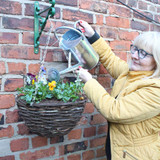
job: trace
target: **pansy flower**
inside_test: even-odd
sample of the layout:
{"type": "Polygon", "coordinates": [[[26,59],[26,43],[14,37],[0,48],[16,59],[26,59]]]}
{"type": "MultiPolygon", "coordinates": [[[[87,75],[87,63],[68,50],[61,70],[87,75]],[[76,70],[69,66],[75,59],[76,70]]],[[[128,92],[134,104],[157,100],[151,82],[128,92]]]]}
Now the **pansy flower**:
{"type": "Polygon", "coordinates": [[[48,82],[49,90],[53,91],[56,86],[56,81],[53,81],[49,83],[48,82]]]}
{"type": "Polygon", "coordinates": [[[33,83],[37,81],[36,75],[30,74],[32,73],[27,73],[26,80],[27,85],[33,84],[33,83]],[[33,81],[34,79],[34,82],[33,81]]]}

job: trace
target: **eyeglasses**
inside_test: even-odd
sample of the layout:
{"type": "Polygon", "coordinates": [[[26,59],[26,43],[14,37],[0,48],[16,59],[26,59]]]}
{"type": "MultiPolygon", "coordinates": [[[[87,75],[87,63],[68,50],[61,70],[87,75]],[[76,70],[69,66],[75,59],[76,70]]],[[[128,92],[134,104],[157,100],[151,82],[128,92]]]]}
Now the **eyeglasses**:
{"type": "Polygon", "coordinates": [[[134,54],[137,50],[138,54],[138,57],[141,59],[145,58],[147,55],[153,56],[153,55],[148,53],[142,49],[138,49],[137,47],[132,44],[131,43],[130,48],[131,54],[134,54]]]}

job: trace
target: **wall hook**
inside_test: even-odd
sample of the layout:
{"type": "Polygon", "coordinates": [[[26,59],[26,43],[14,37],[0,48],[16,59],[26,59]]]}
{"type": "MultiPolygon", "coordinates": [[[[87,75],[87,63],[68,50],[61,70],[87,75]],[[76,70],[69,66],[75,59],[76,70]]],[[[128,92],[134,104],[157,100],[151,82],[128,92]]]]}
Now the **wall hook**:
{"type": "Polygon", "coordinates": [[[39,40],[44,28],[45,28],[46,23],[50,15],[50,17],[53,17],[55,14],[55,10],[54,6],[55,4],[55,0],[49,0],[49,2],[51,5],[51,6],[40,12],[39,2],[35,2],[34,5],[34,53],[38,54],[39,52],[39,44],[40,44],[39,40]],[[49,10],[47,16],[44,18],[40,16],[43,13],[47,11],[48,10],[49,10]]]}

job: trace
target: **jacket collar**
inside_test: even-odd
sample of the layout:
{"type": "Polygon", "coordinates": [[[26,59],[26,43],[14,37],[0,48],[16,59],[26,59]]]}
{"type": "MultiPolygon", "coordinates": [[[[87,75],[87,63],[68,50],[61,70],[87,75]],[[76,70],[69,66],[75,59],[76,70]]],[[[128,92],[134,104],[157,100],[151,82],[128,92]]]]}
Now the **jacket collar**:
{"type": "Polygon", "coordinates": [[[129,82],[131,82],[142,79],[143,78],[151,76],[154,72],[155,71],[129,71],[128,74],[127,78],[129,82]]]}

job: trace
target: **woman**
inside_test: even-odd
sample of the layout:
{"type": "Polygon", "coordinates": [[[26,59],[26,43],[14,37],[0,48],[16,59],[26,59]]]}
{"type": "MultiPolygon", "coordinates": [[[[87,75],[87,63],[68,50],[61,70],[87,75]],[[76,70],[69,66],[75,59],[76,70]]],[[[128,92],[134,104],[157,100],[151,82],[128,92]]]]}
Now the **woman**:
{"type": "Polygon", "coordinates": [[[107,43],[94,31],[88,23],[84,21],[80,21],[80,28],[88,38],[94,49],[99,55],[101,62],[108,71],[112,77],[116,79],[110,95],[95,79],[93,79],[91,74],[82,68],[78,71],[81,79],[85,82],[84,91],[88,97],[98,110],[109,122],[109,132],[106,147],[107,159],[118,160],[126,158],[128,160],[138,159],[139,160],[160,160],[160,141],[158,136],[160,129],[160,79],[159,81],[160,73],[160,33],[156,32],[148,32],[140,35],[136,38],[131,46],[131,58],[129,64],[114,55],[107,43]]]}

